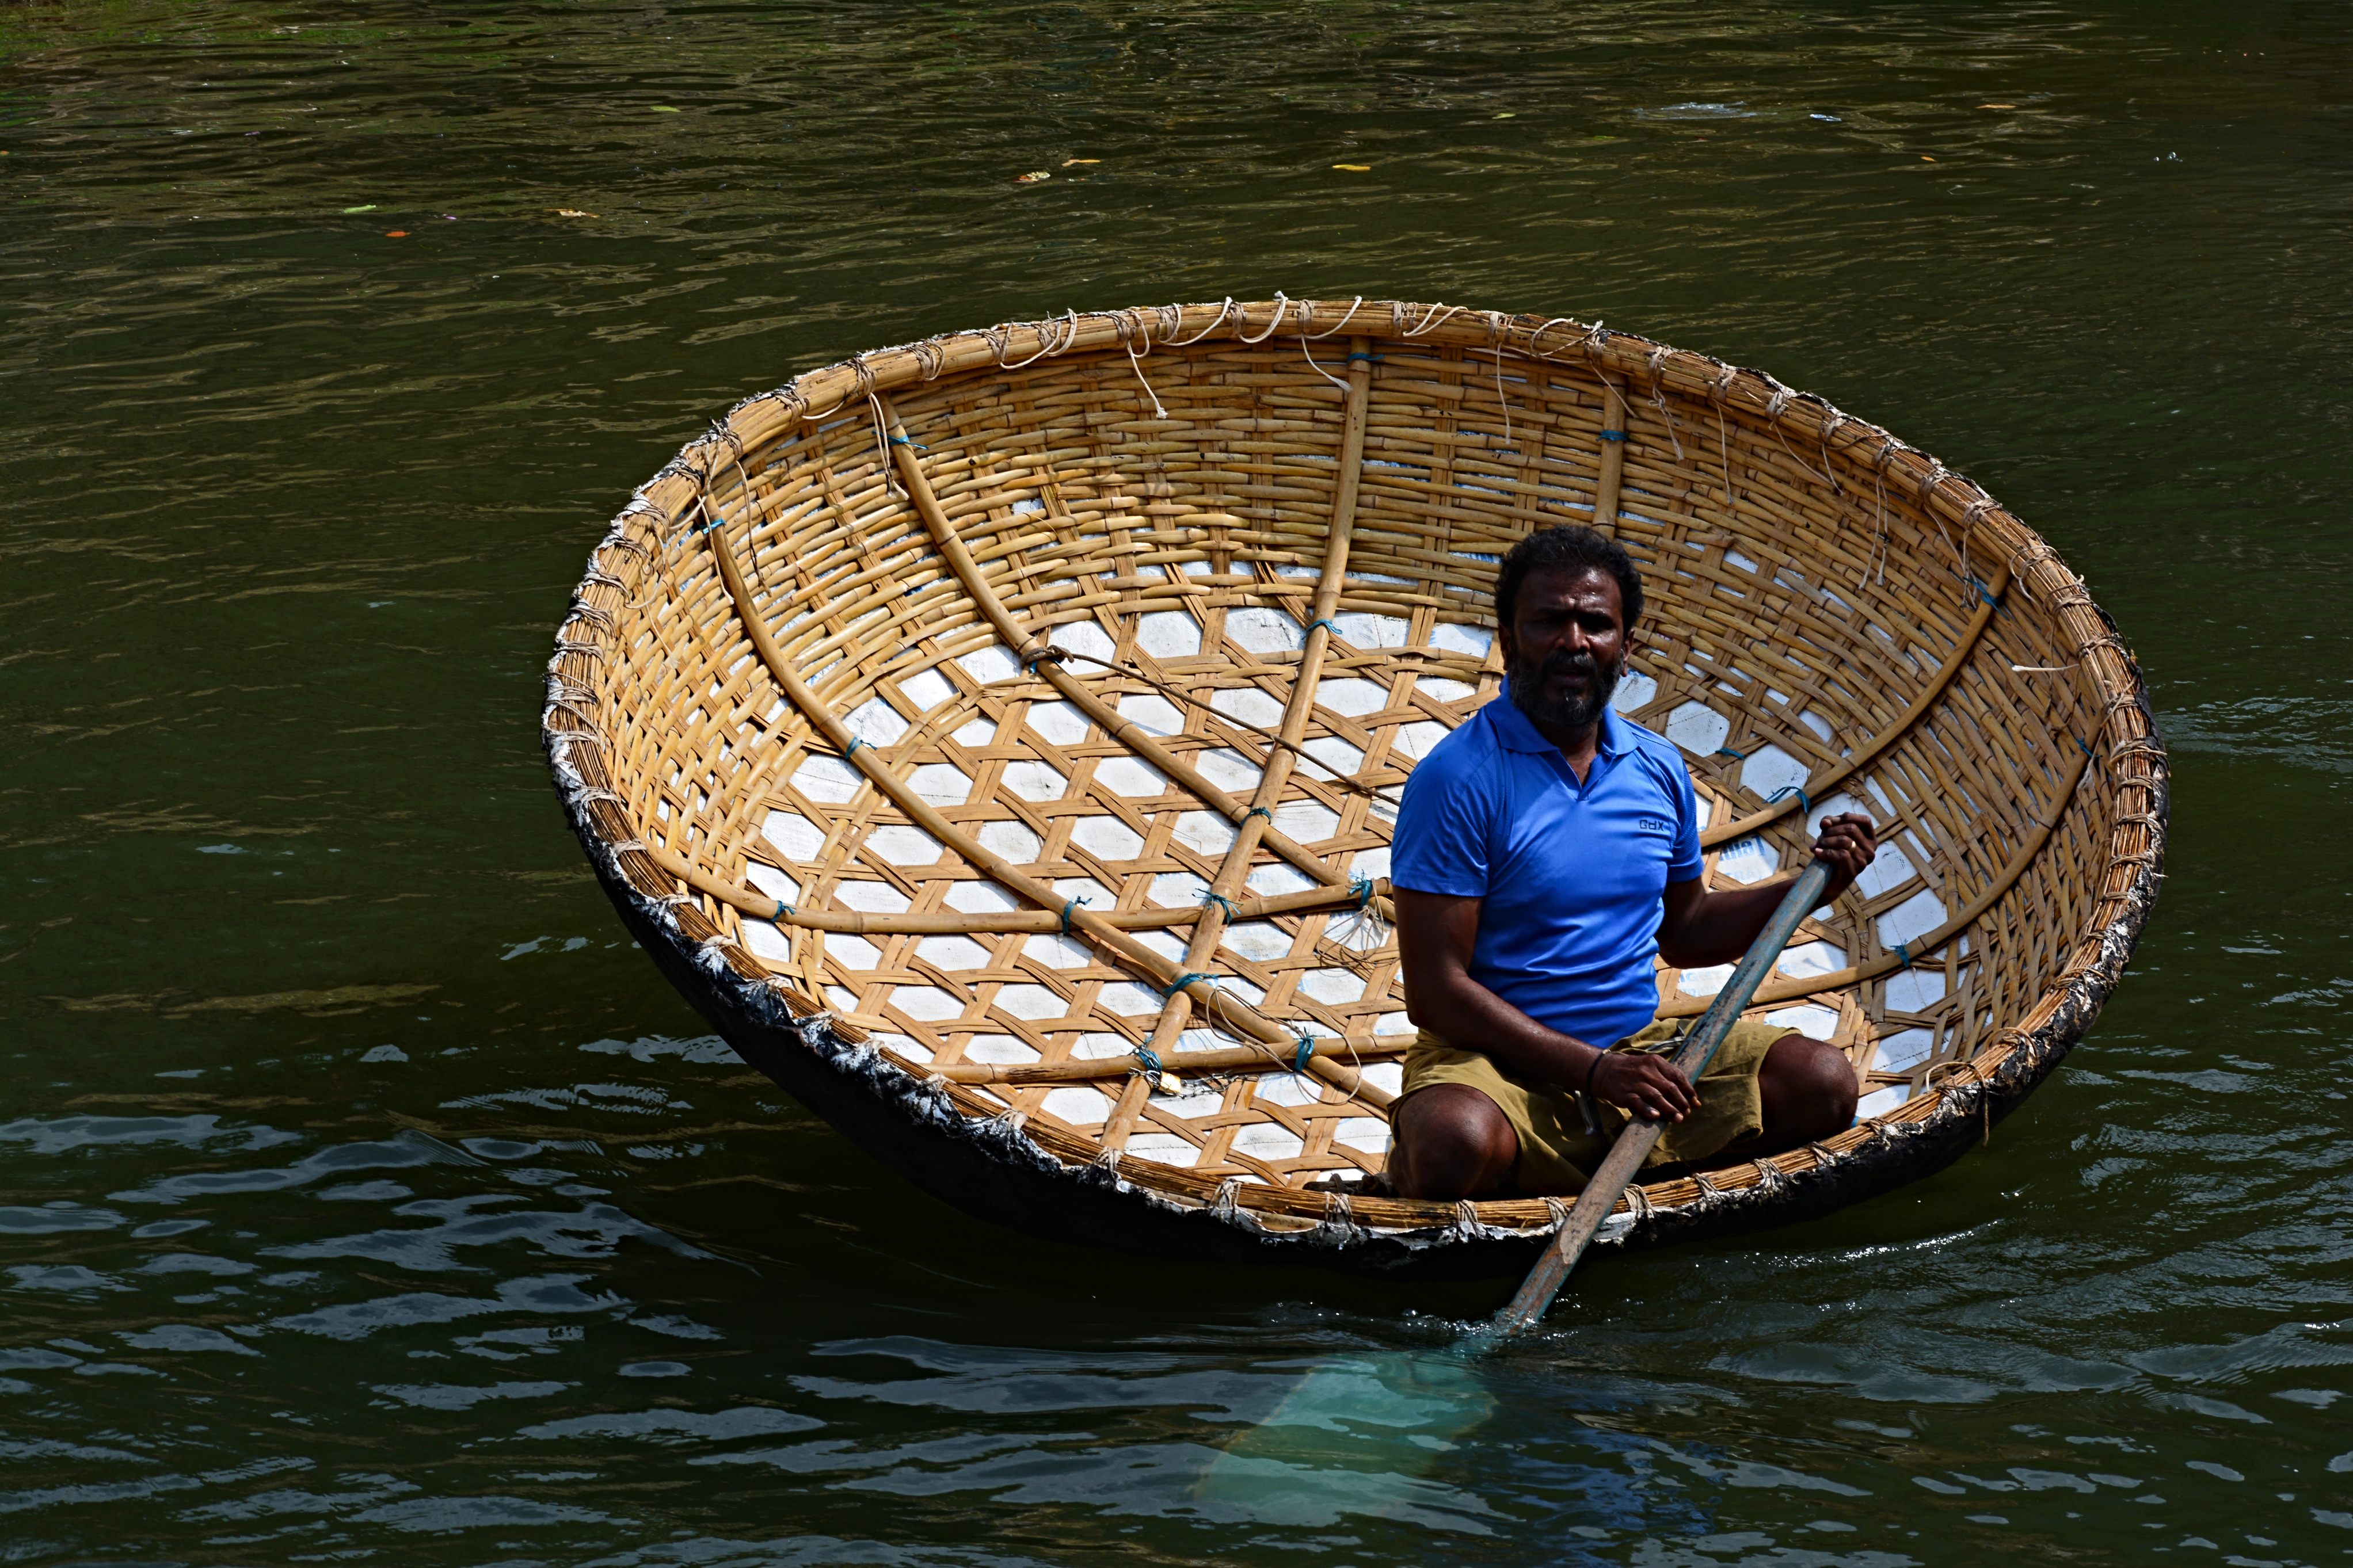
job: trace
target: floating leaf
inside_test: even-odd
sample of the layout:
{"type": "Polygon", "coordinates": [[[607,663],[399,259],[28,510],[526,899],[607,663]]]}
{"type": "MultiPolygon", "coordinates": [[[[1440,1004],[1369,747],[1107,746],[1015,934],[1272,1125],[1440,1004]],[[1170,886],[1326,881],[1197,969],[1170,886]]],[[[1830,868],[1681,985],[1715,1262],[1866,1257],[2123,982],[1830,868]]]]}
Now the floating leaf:
{"type": "Polygon", "coordinates": [[[408,237],[408,231],[396,230],[393,231],[386,231],[385,237],[408,237]]]}
{"type": "Polygon", "coordinates": [[[1089,165],[1099,164],[1103,160],[1092,158],[1071,158],[1064,161],[1061,166],[1066,168],[1076,165],[1089,165]]]}
{"type": "Polygon", "coordinates": [[[600,215],[580,209],[560,208],[552,210],[557,216],[571,218],[594,218],[600,215]]]}
{"type": "Polygon", "coordinates": [[[1015,183],[1021,184],[1036,183],[1050,180],[1052,176],[1051,172],[1039,170],[1028,173],[1018,176],[1015,183]]]}
{"type": "Polygon", "coordinates": [[[1507,111],[1495,114],[1493,118],[1496,120],[1505,120],[1516,117],[1516,111],[1507,111]]]}
{"type": "Polygon", "coordinates": [[[2017,108],[2016,104],[2001,103],[1985,103],[1978,105],[1980,109],[1996,110],[2013,110],[2017,108]]]}
{"type": "Polygon", "coordinates": [[[652,111],[659,112],[679,113],[682,111],[679,109],[671,106],[662,105],[655,105],[651,107],[652,111]]]}
{"type": "Polygon", "coordinates": [[[1933,163],[1936,161],[1936,159],[1927,155],[1921,155],[1921,161],[1933,163]]]}
{"type": "Polygon", "coordinates": [[[376,210],[376,204],[367,204],[345,207],[343,211],[345,215],[363,213],[376,210]]]}
{"type": "Polygon", "coordinates": [[[1349,163],[1338,163],[1331,166],[1336,170],[1354,172],[1370,172],[1371,165],[1349,163]]]}

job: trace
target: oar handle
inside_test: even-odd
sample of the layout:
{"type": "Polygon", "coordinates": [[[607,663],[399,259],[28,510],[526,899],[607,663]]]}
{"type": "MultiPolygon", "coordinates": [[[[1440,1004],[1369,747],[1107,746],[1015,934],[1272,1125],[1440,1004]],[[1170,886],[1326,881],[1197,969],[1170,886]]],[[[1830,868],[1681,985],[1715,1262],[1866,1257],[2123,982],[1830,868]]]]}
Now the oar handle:
{"type": "MultiPolygon", "coordinates": [[[[1534,1325],[1542,1316],[1664,1131],[1662,1122],[1635,1119],[1629,1121],[1607,1157],[1591,1176],[1557,1233],[1511,1302],[1493,1320],[1495,1331],[1508,1334],[1534,1325]]],[[[1730,1030],[1800,923],[1820,900],[1831,871],[1828,863],[1817,858],[1800,874],[1674,1058],[1675,1064],[1694,1084],[1711,1064],[1730,1030]]]]}

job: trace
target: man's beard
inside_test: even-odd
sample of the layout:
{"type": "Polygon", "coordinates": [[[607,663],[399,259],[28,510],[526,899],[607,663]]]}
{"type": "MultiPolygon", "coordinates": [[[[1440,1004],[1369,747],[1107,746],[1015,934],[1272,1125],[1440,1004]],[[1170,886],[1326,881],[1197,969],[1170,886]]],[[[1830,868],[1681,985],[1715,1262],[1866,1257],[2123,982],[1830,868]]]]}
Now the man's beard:
{"type": "Polygon", "coordinates": [[[1577,733],[1590,728],[1599,718],[1623,675],[1623,658],[1605,667],[1591,655],[1556,652],[1541,664],[1515,658],[1506,668],[1509,699],[1541,731],[1577,733]],[[1585,697],[1552,700],[1543,690],[1551,676],[1570,673],[1583,674],[1588,679],[1585,697]]]}

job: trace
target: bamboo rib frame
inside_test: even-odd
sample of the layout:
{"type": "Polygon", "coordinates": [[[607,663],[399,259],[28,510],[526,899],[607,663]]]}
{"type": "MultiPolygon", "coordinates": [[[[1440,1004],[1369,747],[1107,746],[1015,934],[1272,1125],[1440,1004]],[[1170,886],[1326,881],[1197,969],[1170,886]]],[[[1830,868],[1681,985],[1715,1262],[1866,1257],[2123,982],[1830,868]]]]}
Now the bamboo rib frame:
{"type": "MultiPolygon", "coordinates": [[[[860,356],[744,403],[641,490],[594,557],[557,643],[543,730],[576,825],[623,910],[697,963],[714,1016],[759,997],[806,1048],[871,1048],[907,1099],[1009,1140],[1048,1169],[1106,1173],[1118,1191],[1274,1237],[1535,1236],[1556,1221],[1542,1201],[1439,1206],[1309,1188],[1380,1169],[1407,1023],[1386,916],[1388,821],[1413,761],[1497,690],[1492,562],[1532,527],[1588,521],[1615,533],[1642,565],[1651,603],[1618,705],[1683,746],[1710,814],[1705,876],[1728,886],[1793,867],[1821,815],[1862,808],[1882,823],[1882,860],[1837,908],[1804,929],[1756,1010],[1848,1050],[1869,1084],[1863,1123],[1813,1150],[1632,1192],[1634,1215],[1751,1204],[2024,1092],[2096,1014],[2153,897],[2164,837],[2165,761],[2128,652],[2050,548],[1975,485],[1882,431],[1753,372],[1577,322],[1399,302],[1321,304],[1277,299],[1017,323],[860,356]]],[[[1717,977],[1661,971],[1662,1011],[1696,1015],[1717,977]]]]}

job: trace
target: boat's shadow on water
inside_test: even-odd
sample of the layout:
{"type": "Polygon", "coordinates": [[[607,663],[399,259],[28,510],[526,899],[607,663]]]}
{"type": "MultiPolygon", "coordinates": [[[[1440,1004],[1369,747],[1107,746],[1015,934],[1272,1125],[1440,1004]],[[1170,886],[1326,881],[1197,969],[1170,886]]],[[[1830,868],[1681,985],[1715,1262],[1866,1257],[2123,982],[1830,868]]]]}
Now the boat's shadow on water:
{"type": "Polygon", "coordinates": [[[1838,1245],[1868,1247],[1915,1227],[1925,1214],[1848,1215],[1769,1240],[1598,1259],[1581,1273],[1551,1326],[1504,1342],[1481,1331],[1516,1281],[1398,1282],[1306,1270],[1188,1265],[1091,1251],[997,1231],[911,1191],[876,1166],[861,1183],[858,1156],[839,1148],[822,1182],[794,1185],[798,1247],[778,1247],[774,1186],[758,1180],[699,1188],[693,1237],[768,1275],[865,1279],[871,1293],[855,1311],[885,1338],[844,1338],[814,1346],[828,1396],[1050,1421],[1091,1455],[1085,1477],[1025,1478],[1023,1494],[1227,1527],[1255,1526],[1282,1535],[1380,1524],[1461,1541],[1524,1536],[1531,1512],[1546,1517],[1562,1561],[1576,1561],[1577,1530],[1704,1534],[1715,1526],[1689,1491],[1652,1480],[1662,1471],[1704,1477],[1725,1459],[1658,1436],[1696,1395],[1682,1378],[1660,1379],[1625,1331],[1662,1313],[1670,1331],[1694,1277],[1798,1268],[1836,1231],[1838,1245]],[[841,1374],[866,1356],[881,1356],[896,1370],[871,1377],[841,1374]]]}
{"type": "Polygon", "coordinates": [[[1541,1329],[1506,1341],[1482,1332],[1517,1280],[1398,1281],[1303,1269],[1201,1265],[1101,1252],[1019,1236],[979,1222],[924,1195],[818,1128],[797,1124],[786,1136],[744,1142],[733,1173],[649,1204],[665,1224],[778,1285],[859,1279],[860,1300],[831,1300],[806,1324],[840,1323],[797,1348],[828,1399],[958,1411],[1004,1431],[1024,1458],[996,1458],[965,1483],[987,1488],[1020,1471],[1019,1497],[1286,1536],[1377,1526],[1459,1541],[1524,1538],[1538,1516],[1561,1561],[1577,1561],[1578,1531],[1704,1536],[1716,1527],[1706,1482],[1739,1471],[1740,1394],[1723,1385],[1723,1301],[1778,1297],[1831,1257],[1919,1249],[1984,1222],[1982,1178],[1951,1171],[1828,1219],[1751,1237],[1588,1259],[1541,1329]],[[892,1370],[852,1371],[871,1355],[892,1370]]]}

